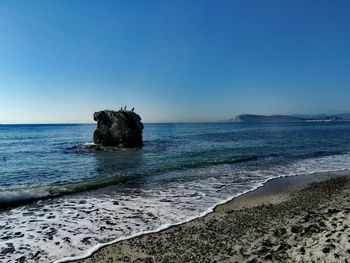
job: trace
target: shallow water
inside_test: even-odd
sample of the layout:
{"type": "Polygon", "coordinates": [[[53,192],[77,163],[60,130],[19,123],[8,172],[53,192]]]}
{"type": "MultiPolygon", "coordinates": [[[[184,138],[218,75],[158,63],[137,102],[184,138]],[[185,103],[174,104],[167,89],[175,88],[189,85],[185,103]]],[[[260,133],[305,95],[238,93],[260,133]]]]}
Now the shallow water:
{"type": "Polygon", "coordinates": [[[240,124],[146,124],[144,132],[145,147],[141,149],[131,149],[115,152],[83,152],[84,144],[90,142],[95,125],[0,125],[0,204],[4,210],[0,212],[0,261],[11,262],[21,259],[27,262],[51,262],[65,257],[82,255],[93,246],[146,231],[154,230],[166,225],[178,223],[203,214],[216,204],[257,187],[270,178],[299,174],[350,169],[350,122],[330,123],[240,124]],[[16,206],[18,201],[27,201],[26,205],[16,206]]]}

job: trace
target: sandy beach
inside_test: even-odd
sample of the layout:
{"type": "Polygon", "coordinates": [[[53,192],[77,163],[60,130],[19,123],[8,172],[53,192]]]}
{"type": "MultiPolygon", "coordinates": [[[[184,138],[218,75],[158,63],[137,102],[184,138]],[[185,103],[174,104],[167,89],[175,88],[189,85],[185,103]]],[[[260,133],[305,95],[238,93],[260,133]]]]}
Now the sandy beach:
{"type": "Polygon", "coordinates": [[[172,227],[161,232],[144,235],[107,246],[101,249],[88,258],[73,262],[82,262],[86,263],[95,262],[264,262],[268,261],[281,262],[347,262],[350,255],[349,237],[350,233],[350,179],[345,172],[338,172],[280,178],[268,181],[263,187],[234,199],[227,203],[216,207],[215,211],[206,216],[181,225],[172,227]]]}

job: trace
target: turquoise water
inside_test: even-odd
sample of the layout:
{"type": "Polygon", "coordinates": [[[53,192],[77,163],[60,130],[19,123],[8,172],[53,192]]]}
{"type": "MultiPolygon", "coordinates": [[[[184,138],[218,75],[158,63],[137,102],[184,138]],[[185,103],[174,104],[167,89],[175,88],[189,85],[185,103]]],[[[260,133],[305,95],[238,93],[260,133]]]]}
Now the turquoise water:
{"type": "Polygon", "coordinates": [[[127,149],[114,152],[92,152],[85,149],[90,142],[96,125],[0,125],[0,208],[0,220],[4,223],[0,227],[0,245],[6,248],[10,242],[16,250],[0,254],[0,261],[13,262],[22,256],[29,262],[50,262],[64,257],[82,255],[92,247],[115,239],[127,237],[145,231],[151,231],[166,225],[178,223],[203,214],[216,204],[257,187],[267,180],[273,177],[350,169],[350,123],[346,122],[322,123],[251,124],[235,123],[193,124],[146,124],[144,131],[144,147],[140,149],[127,149]],[[46,234],[47,225],[54,229],[46,234]],[[40,257],[34,257],[35,251],[40,251],[40,257]],[[76,221],[82,225],[77,228],[76,221]]]}

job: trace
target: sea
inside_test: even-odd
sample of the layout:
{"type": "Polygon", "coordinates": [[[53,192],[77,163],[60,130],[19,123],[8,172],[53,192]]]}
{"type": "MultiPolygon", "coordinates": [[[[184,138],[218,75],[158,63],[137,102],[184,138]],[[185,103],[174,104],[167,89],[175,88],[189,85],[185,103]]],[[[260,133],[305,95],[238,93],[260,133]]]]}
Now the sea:
{"type": "Polygon", "coordinates": [[[95,124],[19,125],[0,125],[0,262],[58,262],[87,256],[101,246],[142,234],[156,231],[200,217],[212,211],[215,206],[259,187],[272,178],[332,171],[350,170],[350,122],[308,122],[302,123],[239,123],[145,124],[143,137],[145,146],[140,149],[126,149],[114,151],[90,151],[95,124]]]}

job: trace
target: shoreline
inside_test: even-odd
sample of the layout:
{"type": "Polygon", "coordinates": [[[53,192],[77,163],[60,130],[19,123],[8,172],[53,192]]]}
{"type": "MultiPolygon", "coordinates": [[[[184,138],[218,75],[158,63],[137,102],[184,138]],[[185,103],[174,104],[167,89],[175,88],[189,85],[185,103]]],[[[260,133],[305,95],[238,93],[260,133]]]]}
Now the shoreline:
{"type": "MultiPolygon", "coordinates": [[[[125,243],[131,243],[136,240],[146,239],[150,236],[159,236],[166,235],[170,232],[175,232],[184,227],[203,223],[215,217],[219,217],[229,211],[238,211],[250,209],[266,205],[276,205],[287,201],[293,193],[300,191],[311,183],[320,182],[341,176],[350,175],[350,171],[345,171],[328,172],[289,176],[268,179],[256,188],[223,201],[217,204],[198,216],[177,224],[167,225],[152,231],[142,232],[126,238],[121,238],[104,244],[100,244],[92,248],[83,255],[70,258],[65,258],[55,261],[55,263],[68,262],[107,262],[106,252],[110,257],[113,253],[120,256],[120,249],[125,246],[125,243]]],[[[126,252],[124,260],[117,260],[112,262],[130,262],[125,259],[129,257],[126,252]]],[[[151,257],[145,258],[149,260],[151,257]]],[[[142,260],[137,262],[143,262],[142,260]]]]}

